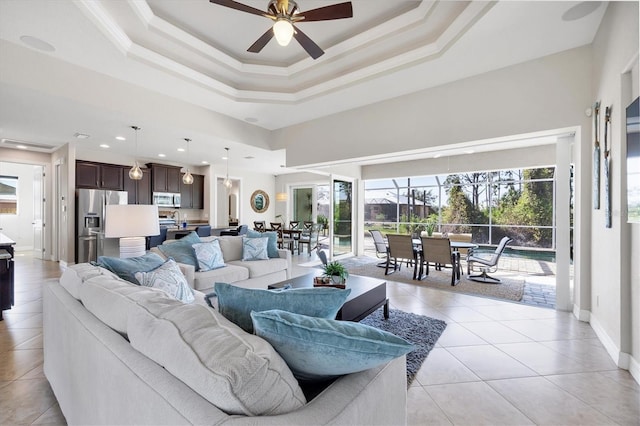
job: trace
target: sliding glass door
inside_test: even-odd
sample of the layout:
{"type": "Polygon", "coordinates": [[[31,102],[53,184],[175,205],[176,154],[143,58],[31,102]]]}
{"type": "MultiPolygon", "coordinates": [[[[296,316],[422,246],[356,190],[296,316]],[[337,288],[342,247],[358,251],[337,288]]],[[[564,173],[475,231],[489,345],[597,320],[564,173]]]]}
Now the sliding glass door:
{"type": "Polygon", "coordinates": [[[349,254],[353,252],[352,240],[353,236],[353,183],[348,181],[337,179],[332,179],[332,202],[333,206],[331,239],[332,243],[332,253],[333,257],[349,254]]]}

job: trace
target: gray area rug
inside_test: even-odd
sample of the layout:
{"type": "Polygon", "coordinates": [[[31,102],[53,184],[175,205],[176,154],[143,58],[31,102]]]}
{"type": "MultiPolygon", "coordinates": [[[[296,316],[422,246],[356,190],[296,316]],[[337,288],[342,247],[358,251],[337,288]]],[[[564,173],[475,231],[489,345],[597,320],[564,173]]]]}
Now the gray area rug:
{"type": "Polygon", "coordinates": [[[407,370],[407,382],[408,386],[411,384],[425,359],[446,327],[446,322],[425,316],[406,312],[390,308],[389,319],[385,320],[383,316],[383,310],[381,308],[359,322],[389,332],[403,338],[416,346],[416,349],[406,355],[407,370]]]}
{"type": "Polygon", "coordinates": [[[467,279],[466,271],[456,286],[451,286],[451,269],[445,269],[436,272],[433,267],[430,268],[429,275],[421,280],[413,280],[413,267],[402,266],[400,270],[385,276],[385,268],[375,266],[380,260],[365,256],[360,256],[341,261],[346,267],[350,274],[372,277],[386,280],[413,284],[419,286],[431,287],[451,291],[515,301],[521,301],[523,296],[525,280],[513,277],[499,276],[501,283],[497,284],[487,284],[467,279]]]}

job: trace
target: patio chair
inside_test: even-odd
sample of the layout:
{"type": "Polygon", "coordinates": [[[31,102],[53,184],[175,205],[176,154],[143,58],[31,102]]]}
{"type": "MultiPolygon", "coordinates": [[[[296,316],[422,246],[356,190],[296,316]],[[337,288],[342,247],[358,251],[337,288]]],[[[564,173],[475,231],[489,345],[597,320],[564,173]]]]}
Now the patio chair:
{"type": "Polygon", "coordinates": [[[389,270],[393,259],[393,272],[401,269],[401,265],[403,261],[407,261],[407,265],[413,264],[414,268],[413,275],[413,279],[417,279],[417,251],[414,247],[411,235],[387,234],[388,248],[389,246],[387,261],[385,267],[385,275],[390,275],[389,270]]]}
{"type": "Polygon", "coordinates": [[[470,255],[467,259],[468,278],[475,281],[487,283],[500,283],[500,279],[488,275],[488,273],[493,273],[497,271],[498,267],[498,262],[506,247],[512,240],[511,238],[504,236],[492,255],[487,258],[474,255],[470,255]],[[480,271],[481,273],[477,275],[470,275],[472,271],[480,271]]]}
{"type": "Polygon", "coordinates": [[[373,239],[376,251],[376,256],[379,258],[384,260],[375,266],[381,267],[385,267],[387,262],[388,254],[388,250],[387,243],[385,242],[383,234],[378,230],[369,230],[370,233],[373,239]]]}
{"type": "Polygon", "coordinates": [[[429,275],[429,262],[434,263],[440,271],[444,267],[450,266],[452,270],[451,281],[451,285],[454,286],[459,282],[461,272],[460,269],[460,256],[459,252],[451,250],[450,241],[448,238],[421,237],[422,244],[419,274],[418,279],[422,279],[423,266],[426,266],[426,275],[429,275]]]}
{"type": "Polygon", "coordinates": [[[323,250],[318,249],[317,252],[318,257],[321,261],[323,266],[326,266],[328,263],[326,252],[323,250]]]}
{"type": "MultiPolygon", "coordinates": [[[[466,242],[470,243],[472,239],[472,233],[449,233],[449,240],[452,242],[466,242]]],[[[465,248],[458,249],[460,256],[460,261],[464,260],[466,264],[468,256],[472,254],[473,249],[465,248]]],[[[460,268],[461,273],[463,273],[463,267],[460,268]]]]}

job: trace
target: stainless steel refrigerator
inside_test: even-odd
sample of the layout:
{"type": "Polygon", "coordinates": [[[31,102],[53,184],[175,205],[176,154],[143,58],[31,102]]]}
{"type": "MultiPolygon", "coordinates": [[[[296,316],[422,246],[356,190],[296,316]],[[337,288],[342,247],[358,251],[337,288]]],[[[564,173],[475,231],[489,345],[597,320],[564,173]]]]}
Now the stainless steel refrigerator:
{"type": "Polygon", "coordinates": [[[119,238],[105,238],[105,217],[106,205],[113,204],[128,204],[128,195],[126,191],[97,190],[98,189],[78,189],[76,203],[76,254],[75,259],[76,263],[82,263],[96,260],[100,255],[119,257],[119,238]]]}

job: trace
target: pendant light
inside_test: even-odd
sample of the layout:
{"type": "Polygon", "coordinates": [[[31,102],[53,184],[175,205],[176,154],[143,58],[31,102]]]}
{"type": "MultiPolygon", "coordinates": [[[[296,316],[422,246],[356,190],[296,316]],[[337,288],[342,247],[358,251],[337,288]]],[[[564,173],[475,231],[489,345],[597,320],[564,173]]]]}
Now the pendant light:
{"type": "MultiPolygon", "coordinates": [[[[134,160],[134,165],[129,171],[129,178],[133,180],[141,180],[143,177],[143,173],[137,160],[134,160]]],[[[138,151],[138,130],[141,129],[137,126],[130,126],[135,132],[135,152],[136,158],[138,151]]]]}
{"type": "MultiPolygon", "coordinates": [[[[182,178],[182,182],[187,185],[189,185],[193,184],[194,180],[194,179],[188,167],[186,169],[186,173],[184,174],[182,178]]],[[[184,138],[184,139],[187,143],[187,163],[189,160],[189,142],[192,140],[188,138],[184,138]]]]}
{"type": "Polygon", "coordinates": [[[223,183],[227,190],[231,189],[233,184],[229,178],[229,148],[227,147],[225,148],[226,152],[226,177],[223,183]]]}

